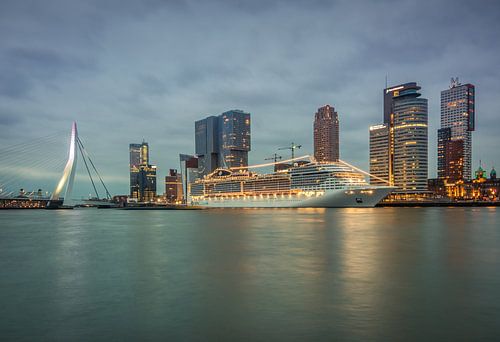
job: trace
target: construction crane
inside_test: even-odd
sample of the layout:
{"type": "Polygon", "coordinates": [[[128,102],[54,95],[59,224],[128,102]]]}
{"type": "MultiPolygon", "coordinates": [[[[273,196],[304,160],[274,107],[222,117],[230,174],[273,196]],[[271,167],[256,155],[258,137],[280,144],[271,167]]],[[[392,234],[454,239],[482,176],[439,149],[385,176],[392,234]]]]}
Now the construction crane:
{"type": "Polygon", "coordinates": [[[284,150],[288,149],[291,150],[291,155],[293,160],[295,157],[295,149],[300,149],[301,147],[301,145],[296,145],[296,144],[292,142],[290,146],[278,148],[278,150],[284,150]]]}
{"type": "Polygon", "coordinates": [[[277,170],[277,163],[278,159],[281,160],[282,158],[282,156],[281,156],[276,153],[274,153],[272,157],[266,158],[263,160],[273,160],[274,162],[274,172],[278,171],[277,170]]]}
{"type": "Polygon", "coordinates": [[[272,157],[266,158],[263,160],[274,160],[275,163],[279,160],[283,159],[282,158],[282,156],[281,156],[276,153],[274,153],[272,157]]]}

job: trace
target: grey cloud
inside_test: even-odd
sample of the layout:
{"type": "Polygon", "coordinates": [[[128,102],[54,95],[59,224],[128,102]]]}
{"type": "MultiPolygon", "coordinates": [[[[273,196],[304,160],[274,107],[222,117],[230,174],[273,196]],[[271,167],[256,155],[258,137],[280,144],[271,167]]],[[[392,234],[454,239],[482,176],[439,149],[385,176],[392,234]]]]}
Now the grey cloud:
{"type": "Polygon", "coordinates": [[[6,52],[6,62],[16,68],[28,69],[28,71],[38,70],[43,71],[52,72],[56,70],[75,69],[89,69],[90,64],[74,58],[72,59],[65,57],[53,50],[45,48],[30,48],[22,47],[20,48],[15,48],[11,49],[6,52]]]}
{"type": "Polygon", "coordinates": [[[78,57],[65,55],[54,50],[43,48],[30,48],[23,47],[7,50],[5,53],[5,63],[6,69],[15,71],[21,77],[37,79],[43,81],[51,81],[60,76],[68,73],[95,70],[94,64],[90,61],[84,60],[78,57]]]}
{"type": "Polygon", "coordinates": [[[153,75],[146,75],[139,77],[137,90],[141,93],[154,96],[161,96],[165,95],[169,93],[169,88],[167,84],[159,78],[153,75]]]}
{"type": "Polygon", "coordinates": [[[71,78],[77,73],[95,71],[96,67],[92,62],[76,57],[71,57],[47,48],[33,48],[19,47],[4,50],[0,58],[0,96],[27,100],[30,96],[33,89],[39,83],[56,90],[60,88],[60,84],[61,78],[71,78]]]}
{"type": "Polygon", "coordinates": [[[382,120],[382,91],[386,74],[390,84],[415,81],[422,85],[423,96],[429,99],[430,120],[431,126],[429,131],[431,176],[435,165],[435,133],[439,124],[439,92],[447,87],[451,76],[476,84],[478,130],[474,135],[474,160],[483,159],[500,164],[494,144],[498,122],[497,103],[500,49],[496,42],[500,32],[500,4],[496,1],[304,1],[193,1],[97,1],[74,2],[50,0],[43,2],[1,1],[0,7],[0,95],[4,116],[0,117],[1,127],[0,144],[16,143],[16,131],[37,127],[42,135],[61,129],[68,130],[72,119],[78,120],[81,135],[103,173],[113,179],[112,192],[127,193],[128,144],[146,139],[150,143],[153,161],[164,171],[178,165],[178,153],[193,153],[194,120],[237,107],[252,113],[252,144],[251,161],[260,162],[277,148],[293,141],[303,145],[302,153],[310,153],[312,148],[312,119],[317,108],[327,103],[334,105],[339,113],[341,122],[341,151],[343,159],[367,168],[368,142],[368,127],[382,120]]]}
{"type": "Polygon", "coordinates": [[[10,113],[6,110],[0,109],[0,126],[8,126],[12,127],[21,123],[22,119],[18,116],[16,114],[10,113]]]}
{"type": "Polygon", "coordinates": [[[0,97],[2,96],[12,98],[19,98],[27,96],[27,95],[33,86],[32,82],[17,71],[9,71],[5,70],[3,71],[0,67],[0,97]]]}

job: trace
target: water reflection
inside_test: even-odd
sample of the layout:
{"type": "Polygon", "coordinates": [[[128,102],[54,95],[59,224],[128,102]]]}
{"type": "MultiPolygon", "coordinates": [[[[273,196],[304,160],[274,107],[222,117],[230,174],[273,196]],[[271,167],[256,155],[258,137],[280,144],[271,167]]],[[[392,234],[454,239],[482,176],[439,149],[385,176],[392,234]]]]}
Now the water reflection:
{"type": "Polygon", "coordinates": [[[49,339],[105,339],[116,338],[190,340],[194,339],[231,340],[251,339],[268,340],[350,340],[463,339],[497,337],[500,302],[500,231],[497,227],[499,212],[488,208],[376,208],[372,209],[317,209],[174,211],[131,212],[91,210],[9,214],[2,217],[16,229],[0,229],[0,286],[4,310],[0,312],[0,322],[8,322],[9,330],[20,336],[43,336],[49,339]],[[16,215],[27,215],[23,222],[34,222],[20,226],[16,215]]]}

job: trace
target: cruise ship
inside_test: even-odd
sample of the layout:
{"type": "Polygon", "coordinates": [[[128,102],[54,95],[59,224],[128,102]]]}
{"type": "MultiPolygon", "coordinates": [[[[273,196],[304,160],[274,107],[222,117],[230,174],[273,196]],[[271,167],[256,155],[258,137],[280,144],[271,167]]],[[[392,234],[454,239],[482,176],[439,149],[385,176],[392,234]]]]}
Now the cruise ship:
{"type": "Polygon", "coordinates": [[[274,207],[278,208],[295,207],[314,207],[318,208],[339,207],[373,207],[391,192],[395,188],[388,186],[373,186],[368,184],[362,172],[346,163],[340,161],[324,163],[310,162],[296,163],[291,167],[282,171],[266,174],[260,174],[244,169],[235,170],[227,169],[218,169],[203,178],[197,180],[189,185],[189,199],[192,205],[211,207],[238,208],[255,208],[274,207]]]}

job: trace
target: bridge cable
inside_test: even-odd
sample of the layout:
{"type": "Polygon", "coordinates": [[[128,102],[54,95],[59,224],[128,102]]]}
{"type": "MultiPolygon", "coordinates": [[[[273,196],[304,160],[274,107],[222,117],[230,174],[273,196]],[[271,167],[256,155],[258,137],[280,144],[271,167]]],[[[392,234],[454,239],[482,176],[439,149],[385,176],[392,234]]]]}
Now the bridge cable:
{"type": "Polygon", "coordinates": [[[81,142],[77,139],[77,144],[79,148],[81,154],[90,179],[95,192],[98,200],[99,200],[99,195],[95,185],[89,168],[84,154],[82,148],[81,142]]]}
{"type": "Polygon", "coordinates": [[[0,151],[2,154],[10,152],[16,152],[16,153],[21,149],[28,147],[34,147],[39,148],[41,144],[46,142],[49,141],[53,141],[60,138],[62,136],[59,134],[66,131],[59,131],[45,136],[39,137],[29,141],[16,144],[0,148],[0,151]]]}
{"type": "Polygon", "coordinates": [[[32,178],[31,172],[38,172],[43,169],[47,172],[46,167],[52,166],[51,170],[52,169],[59,169],[64,165],[64,161],[62,161],[57,157],[53,157],[51,158],[47,158],[36,161],[30,165],[22,166],[17,166],[15,170],[6,172],[0,166],[0,187],[4,189],[8,189],[10,187],[16,187],[16,184],[22,179],[27,179],[32,178]]]}
{"type": "Polygon", "coordinates": [[[80,138],[78,136],[77,139],[81,145],[84,152],[86,154],[89,161],[98,177],[106,192],[107,198],[111,200],[112,198],[112,197],[109,192],[98,171],[84,146],[80,138]]]}

